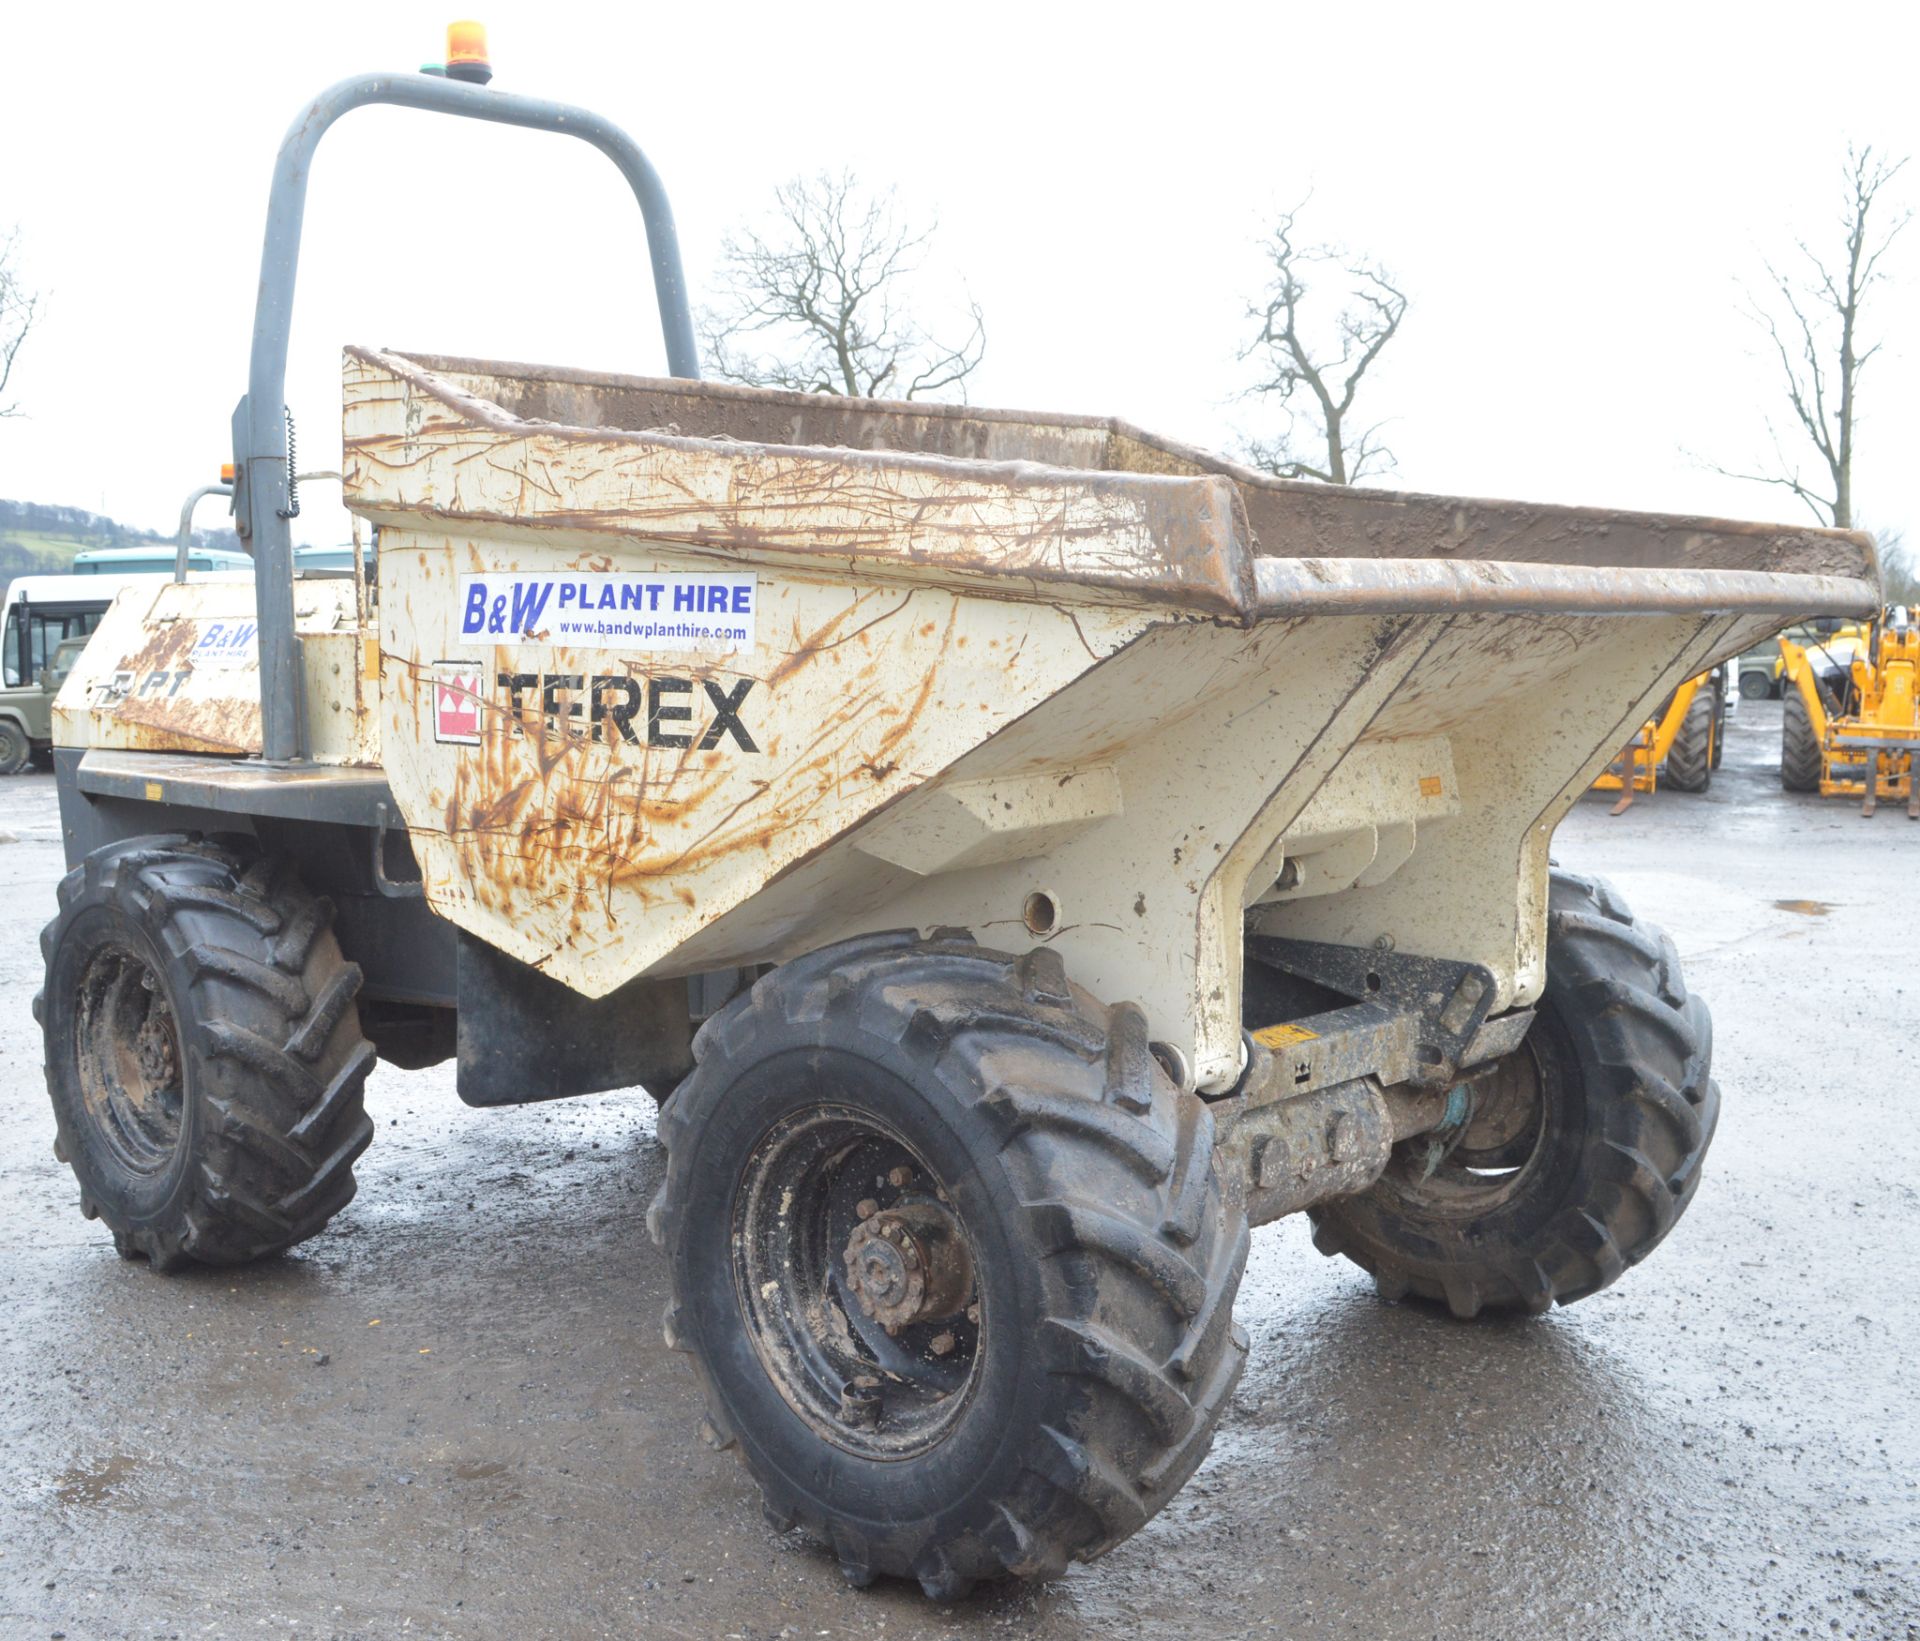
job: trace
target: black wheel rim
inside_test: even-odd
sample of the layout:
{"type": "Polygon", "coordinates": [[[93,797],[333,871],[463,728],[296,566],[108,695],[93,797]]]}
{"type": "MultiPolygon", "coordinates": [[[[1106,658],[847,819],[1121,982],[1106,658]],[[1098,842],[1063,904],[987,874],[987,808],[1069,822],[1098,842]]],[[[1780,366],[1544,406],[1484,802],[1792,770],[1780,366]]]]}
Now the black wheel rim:
{"type": "Polygon", "coordinates": [[[1474,1219],[1500,1209],[1524,1192],[1549,1148],[1557,1114],[1565,1101],[1559,1022],[1543,1009],[1525,1043],[1475,1079],[1470,1091],[1471,1115],[1458,1131],[1417,1136],[1398,1145],[1384,1179],[1405,1206],[1435,1218],[1474,1219]]]}
{"type": "Polygon", "coordinates": [[[875,1459],[908,1459],[937,1445],[954,1425],[979,1379],[986,1296],[976,1284],[972,1242],[939,1177],[895,1130],[865,1112],[822,1104],[791,1114],[762,1136],[740,1177],[732,1205],[731,1244],[737,1298],[754,1350],[783,1399],[820,1435],[849,1452],[875,1459]],[[922,1276],[918,1290],[901,1279],[916,1268],[922,1276]]]}
{"type": "Polygon", "coordinates": [[[177,1021],[157,974],[145,960],[122,945],[107,945],[94,952],[80,981],[76,1012],[75,1043],[80,1089],[85,1109],[116,1160],[129,1172],[146,1178],[169,1167],[180,1142],[184,1101],[183,1075],[177,1021]]]}

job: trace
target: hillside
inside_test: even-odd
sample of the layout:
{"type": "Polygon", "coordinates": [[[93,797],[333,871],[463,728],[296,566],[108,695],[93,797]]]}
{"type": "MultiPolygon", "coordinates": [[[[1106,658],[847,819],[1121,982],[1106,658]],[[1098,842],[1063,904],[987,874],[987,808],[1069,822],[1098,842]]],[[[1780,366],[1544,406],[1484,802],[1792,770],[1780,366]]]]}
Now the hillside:
{"type": "MultiPolygon", "coordinates": [[[[22,574],[57,573],[68,569],[75,554],[86,549],[125,548],[172,539],[159,532],[135,528],[98,514],[68,506],[0,499],[0,583],[22,574]]],[[[196,529],[197,545],[238,551],[239,543],[231,528],[196,529]]]]}

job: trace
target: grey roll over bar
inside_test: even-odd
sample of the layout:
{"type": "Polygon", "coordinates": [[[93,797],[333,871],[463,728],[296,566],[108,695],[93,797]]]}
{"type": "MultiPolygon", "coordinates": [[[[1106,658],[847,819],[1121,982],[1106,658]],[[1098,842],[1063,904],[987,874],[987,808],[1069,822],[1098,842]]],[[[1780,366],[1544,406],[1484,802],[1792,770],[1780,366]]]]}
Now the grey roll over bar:
{"type": "Polygon", "coordinates": [[[252,342],[248,390],[235,409],[232,425],[235,463],[234,504],[237,531],[255,558],[263,758],[276,763],[305,758],[307,731],[294,626],[285,373],[308,176],[319,140],[342,114],[367,104],[387,104],[552,132],[583,139],[611,159],[631,185],[644,219],[670,375],[698,379],[698,355],[676,233],[663,184],[642,151],[625,132],[599,115],[567,105],[426,75],[381,73],[352,77],[322,92],[292,124],[280,147],[271,183],[252,342]]]}
{"type": "Polygon", "coordinates": [[[192,523],[195,511],[200,501],[213,496],[228,498],[234,496],[234,487],[224,482],[198,487],[188,495],[182,506],[176,537],[176,554],[173,580],[178,583],[186,581],[192,544],[192,523]]]}

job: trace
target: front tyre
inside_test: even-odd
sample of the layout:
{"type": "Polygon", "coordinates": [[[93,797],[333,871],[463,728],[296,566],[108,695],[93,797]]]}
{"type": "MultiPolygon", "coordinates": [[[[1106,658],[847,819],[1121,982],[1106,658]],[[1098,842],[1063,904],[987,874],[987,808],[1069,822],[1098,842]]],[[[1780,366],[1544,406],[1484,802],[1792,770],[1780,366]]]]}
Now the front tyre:
{"type": "Polygon", "coordinates": [[[1521,1047],[1474,1084],[1474,1109],[1466,1130],[1451,1140],[1422,1135],[1398,1145],[1386,1172],[1368,1191],[1309,1210],[1321,1252],[1345,1255],[1373,1275],[1383,1297],[1443,1300],[1457,1316],[1571,1303],[1603,1289],[1657,1247],[1691,1202],[1718,1116],[1719,1092],[1710,1076],[1711,1022],[1704,1002],[1687,992],[1672,942],[1656,927],[1636,920],[1606,881],[1554,871],[1550,886],[1546,984],[1534,1024],[1521,1047]]]}
{"type": "Polygon", "coordinates": [[[1247,1351],[1230,1311],[1249,1243],[1244,1214],[1214,1174],[1211,1112],[1172,1085],[1148,1049],[1144,1017],[1128,1004],[1108,1010],[1067,982],[1057,955],[1043,949],[1018,959],[956,941],[887,934],[846,943],[775,969],[701,1029],[696,1068],[661,1115],[669,1168],[648,1225],[672,1257],[668,1344],[691,1352],[707,1394],[709,1441],[739,1445],[776,1527],[801,1526],[833,1551],[856,1586],[883,1574],[915,1578],[934,1599],[954,1599],[981,1576],[1045,1576],[1117,1545],[1167,1501],[1203,1458],[1247,1351]]]}
{"type": "Polygon", "coordinates": [[[360,1034],[355,1001],[361,971],[344,960],[330,931],[331,905],[303,890],[281,863],[242,842],[229,846],[167,836],[134,839],[97,850],[59,884],[59,913],[41,936],[47,984],[36,1002],[57,1129],[55,1152],[75,1171],[85,1216],[105,1220],[121,1253],[167,1271],[191,1260],[223,1266],[275,1254],[316,1233],[354,1195],[353,1163],[372,1137],[362,1092],[375,1052],[360,1034]]]}

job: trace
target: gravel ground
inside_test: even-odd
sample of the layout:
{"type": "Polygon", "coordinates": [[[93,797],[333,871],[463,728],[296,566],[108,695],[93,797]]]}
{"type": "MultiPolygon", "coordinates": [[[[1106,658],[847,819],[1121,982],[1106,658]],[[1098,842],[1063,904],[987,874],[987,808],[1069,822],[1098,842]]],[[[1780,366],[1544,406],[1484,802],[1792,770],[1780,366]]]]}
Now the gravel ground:
{"type": "Polygon", "coordinates": [[[661,1170],[650,1102],[636,1094],[489,1113],[461,1106],[448,1069],[375,1075],[369,1101],[379,1126],[355,1202],[320,1239],[261,1268],[163,1278],[119,1259],[55,1159],[30,1004],[61,862],[51,777],[2,782],[0,1005],[15,1027],[0,1043],[0,1636],[135,1636],[1112,1636],[1920,1636],[1920,1432],[1908,1376],[1920,1351],[1920,1125],[1914,1121],[1920,833],[1896,808],[1864,821],[1847,802],[1784,796],[1775,783],[1779,707],[1747,704],[1709,796],[1657,795],[1618,817],[1590,798],[1561,829],[1560,861],[1606,874],[1672,933],[1715,1014],[1724,1117],[1690,1216],[1654,1258],[1605,1294],[1539,1321],[1460,1324],[1416,1305],[1384,1305],[1358,1271],[1318,1256],[1295,1221],[1259,1234],[1238,1309],[1254,1355],[1211,1458],[1171,1508],[1104,1561],[1039,1588],[1002,1587],[941,1607],[902,1584],[849,1592],[828,1556],[765,1529],[743,1469],[693,1439],[700,1409],[690,1369],[660,1341],[666,1272],[641,1223],[661,1170]]]}

